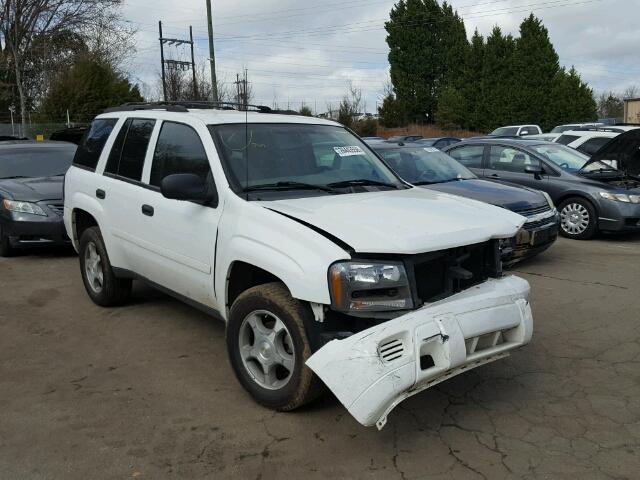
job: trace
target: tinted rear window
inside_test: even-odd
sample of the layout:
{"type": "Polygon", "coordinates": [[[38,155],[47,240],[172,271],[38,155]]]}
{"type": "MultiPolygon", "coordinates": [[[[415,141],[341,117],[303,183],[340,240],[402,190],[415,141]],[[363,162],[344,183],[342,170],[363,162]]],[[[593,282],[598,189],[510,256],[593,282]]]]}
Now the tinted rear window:
{"type": "Polygon", "coordinates": [[[573,142],[579,138],[581,137],[574,135],[561,135],[556,141],[556,143],[559,143],[563,145],[567,145],[573,142]]]}
{"type": "Polygon", "coordinates": [[[594,154],[607,143],[611,140],[611,138],[605,137],[596,137],[588,140],[576,149],[590,156],[594,154]]]}
{"type": "Polygon", "coordinates": [[[84,167],[93,170],[95,170],[101,154],[106,143],[118,119],[97,119],[92,122],[91,127],[86,133],[83,138],[76,153],[73,163],[75,165],[84,167]]]}

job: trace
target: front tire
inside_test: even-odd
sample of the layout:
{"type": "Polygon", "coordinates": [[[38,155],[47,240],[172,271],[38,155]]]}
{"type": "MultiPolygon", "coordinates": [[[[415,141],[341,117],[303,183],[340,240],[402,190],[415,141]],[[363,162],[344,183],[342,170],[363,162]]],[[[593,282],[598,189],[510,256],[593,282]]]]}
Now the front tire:
{"type": "Polygon", "coordinates": [[[98,305],[105,307],[121,305],[129,299],[133,282],[129,279],[117,278],[112,269],[99,227],[91,227],[84,231],[80,239],[79,254],[81,273],[85,288],[92,301],[98,305]]]}
{"type": "Polygon", "coordinates": [[[14,250],[11,245],[8,237],[3,234],[0,228],[0,257],[10,257],[14,255],[14,250]]]}
{"type": "Polygon", "coordinates": [[[227,348],[231,364],[240,383],[256,401],[266,407],[280,411],[291,411],[315,399],[323,392],[323,383],[305,364],[312,352],[304,327],[304,318],[313,321],[312,314],[309,308],[301,302],[293,298],[283,284],[274,282],[251,288],[240,295],[232,306],[226,333],[227,348]]]}
{"type": "Polygon", "coordinates": [[[580,240],[587,240],[592,238],[597,232],[597,215],[595,207],[587,200],[579,197],[572,197],[562,202],[559,208],[560,214],[560,233],[565,237],[580,240]]]}

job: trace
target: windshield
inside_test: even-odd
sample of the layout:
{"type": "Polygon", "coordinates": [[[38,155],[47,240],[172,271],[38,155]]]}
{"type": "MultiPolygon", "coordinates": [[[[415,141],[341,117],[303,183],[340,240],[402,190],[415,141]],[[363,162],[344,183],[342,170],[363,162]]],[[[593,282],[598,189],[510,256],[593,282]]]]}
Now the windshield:
{"type": "Polygon", "coordinates": [[[66,173],[72,162],[75,154],[76,149],[75,145],[64,146],[46,147],[9,147],[0,149],[0,178],[43,177],[62,175],[66,173]]]}
{"type": "MultiPolygon", "coordinates": [[[[548,144],[544,145],[537,145],[530,147],[557,166],[568,172],[576,172],[582,169],[589,159],[589,157],[569,147],[563,145],[553,144],[548,144]]],[[[611,166],[601,162],[595,162],[586,166],[583,171],[588,172],[602,170],[612,170],[611,166]]]]}
{"type": "Polygon", "coordinates": [[[228,178],[235,191],[239,193],[253,191],[284,191],[300,190],[298,194],[311,195],[321,195],[380,189],[397,189],[406,187],[394,173],[380,161],[363,142],[344,128],[335,126],[292,124],[229,124],[209,126],[228,178]]]}
{"type": "Polygon", "coordinates": [[[561,125],[563,126],[558,126],[552,129],[550,133],[562,133],[571,129],[576,128],[576,126],[568,125],[561,125]]]}
{"type": "Polygon", "coordinates": [[[517,136],[518,131],[518,127],[500,127],[502,128],[498,128],[491,133],[491,135],[496,136],[517,136]]]}
{"type": "Polygon", "coordinates": [[[411,147],[389,150],[382,149],[378,151],[392,168],[405,180],[413,184],[422,185],[478,178],[471,171],[446,154],[432,147],[418,148],[411,147]]]}

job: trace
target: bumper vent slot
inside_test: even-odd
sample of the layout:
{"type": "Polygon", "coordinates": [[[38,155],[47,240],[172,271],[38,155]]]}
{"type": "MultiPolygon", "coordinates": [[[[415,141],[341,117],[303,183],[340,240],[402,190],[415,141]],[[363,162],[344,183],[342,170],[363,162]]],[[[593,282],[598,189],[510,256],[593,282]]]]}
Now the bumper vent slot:
{"type": "Polygon", "coordinates": [[[404,342],[400,339],[396,339],[379,344],[378,353],[381,359],[385,362],[390,362],[399,358],[404,354],[404,342]]]}
{"type": "Polygon", "coordinates": [[[502,331],[495,331],[479,336],[471,338],[465,340],[467,355],[469,355],[503,344],[505,341],[504,335],[502,331]]]}

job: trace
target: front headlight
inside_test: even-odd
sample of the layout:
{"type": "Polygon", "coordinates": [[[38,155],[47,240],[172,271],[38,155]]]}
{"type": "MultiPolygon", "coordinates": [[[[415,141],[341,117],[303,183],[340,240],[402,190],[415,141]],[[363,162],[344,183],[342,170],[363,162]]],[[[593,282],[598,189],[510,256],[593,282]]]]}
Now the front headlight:
{"type": "Polygon", "coordinates": [[[547,201],[549,206],[552,210],[556,207],[555,206],[552,199],[548,193],[544,191],[541,191],[542,195],[543,194],[547,201]]]}
{"type": "Polygon", "coordinates": [[[609,200],[622,202],[625,203],[632,203],[636,204],[640,203],[640,195],[616,194],[608,192],[599,192],[601,197],[609,200]]]}
{"type": "Polygon", "coordinates": [[[413,301],[407,275],[404,266],[401,262],[370,263],[366,262],[341,262],[331,266],[329,270],[329,283],[333,309],[346,312],[375,311],[389,311],[413,308],[413,301]]]}
{"type": "Polygon", "coordinates": [[[3,205],[6,210],[21,213],[25,213],[35,215],[44,216],[48,216],[41,207],[36,204],[28,202],[9,200],[3,200],[3,205]]]}

